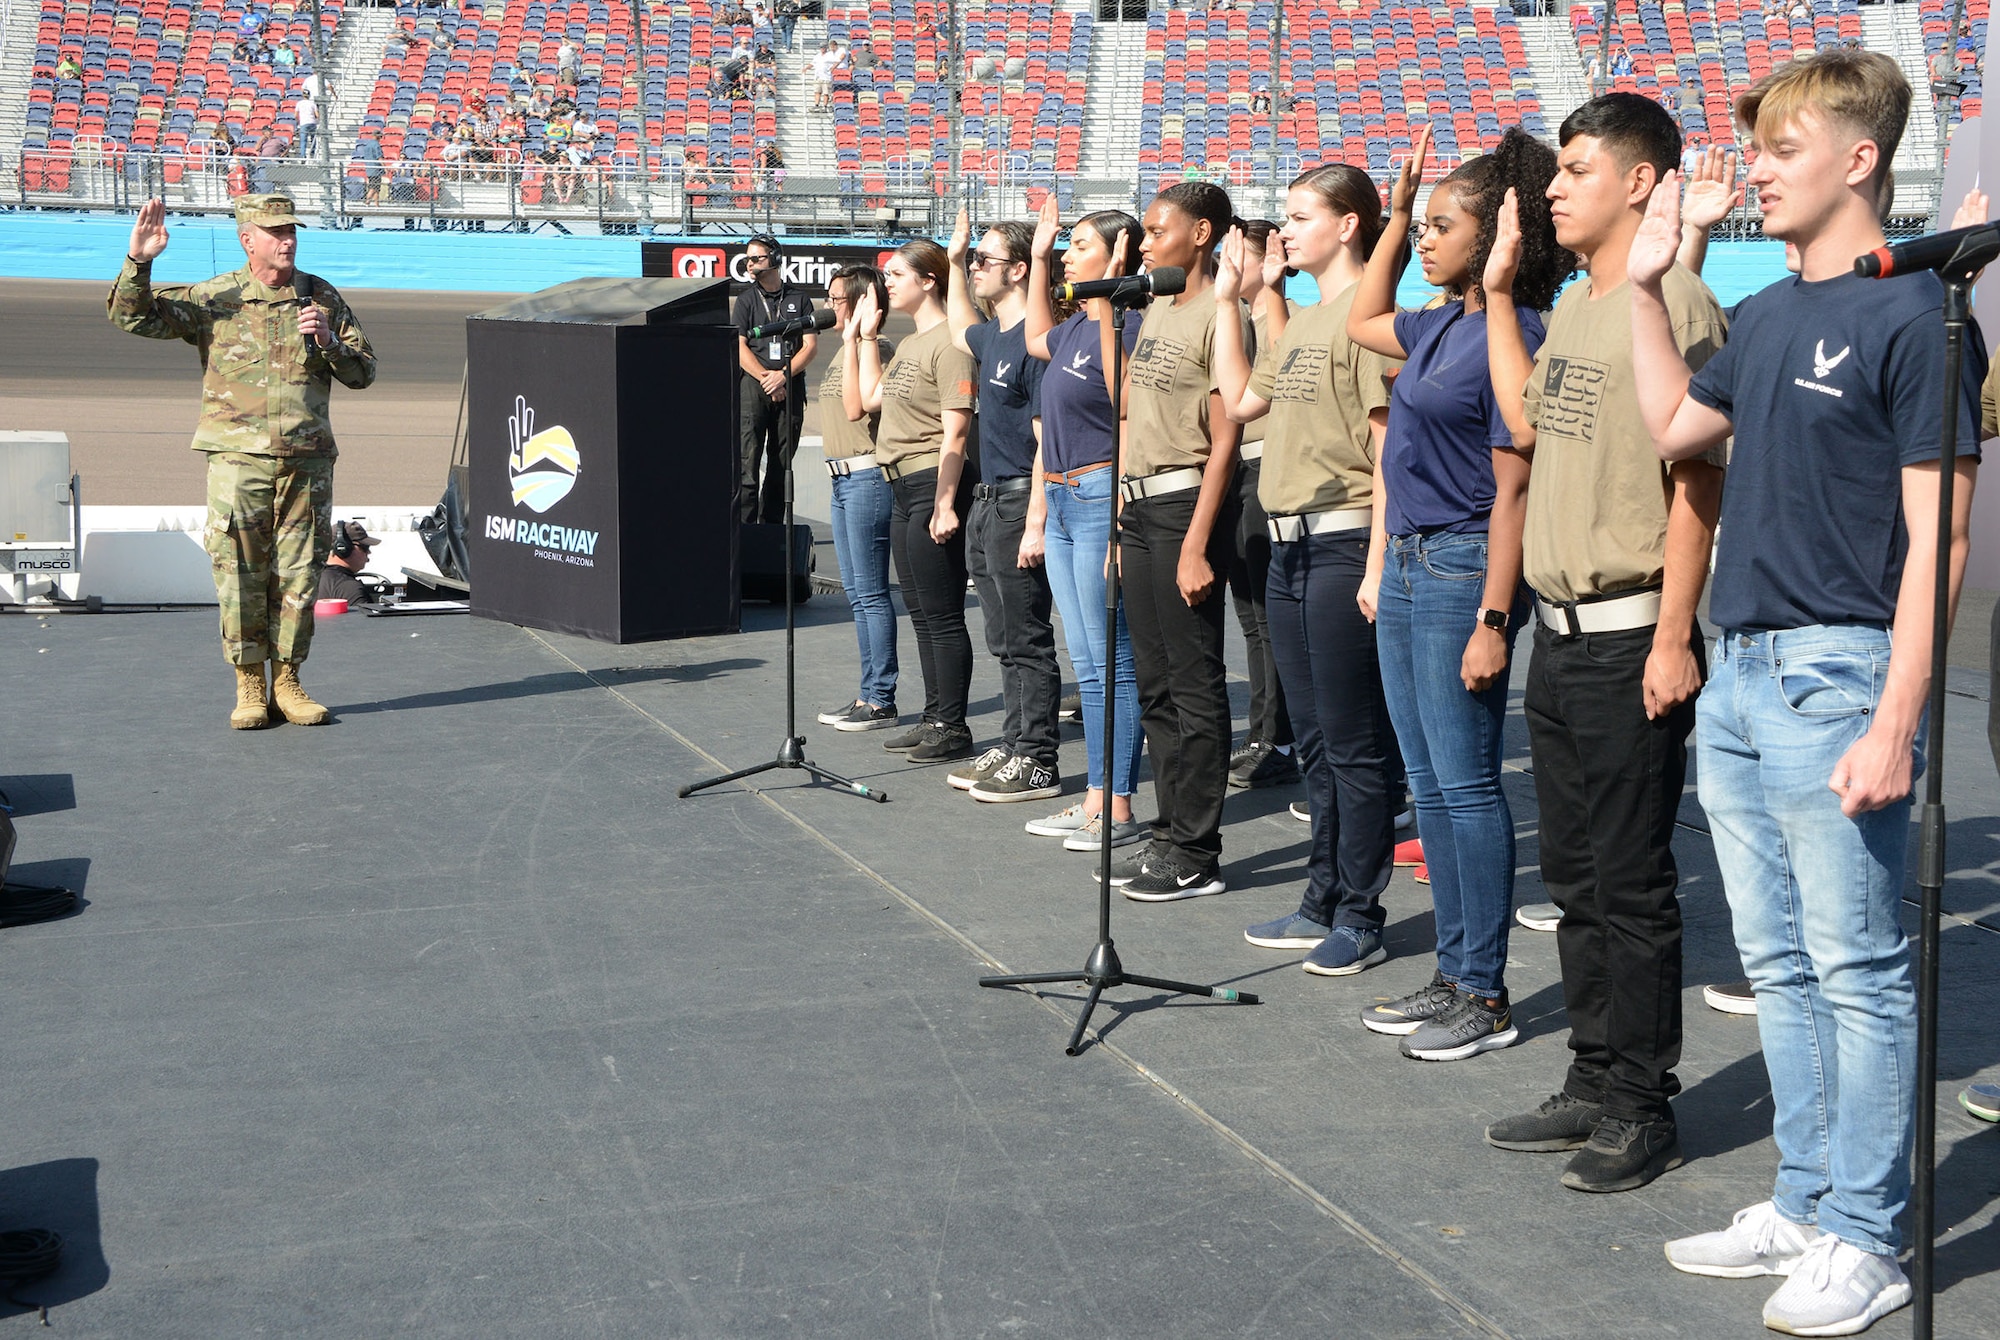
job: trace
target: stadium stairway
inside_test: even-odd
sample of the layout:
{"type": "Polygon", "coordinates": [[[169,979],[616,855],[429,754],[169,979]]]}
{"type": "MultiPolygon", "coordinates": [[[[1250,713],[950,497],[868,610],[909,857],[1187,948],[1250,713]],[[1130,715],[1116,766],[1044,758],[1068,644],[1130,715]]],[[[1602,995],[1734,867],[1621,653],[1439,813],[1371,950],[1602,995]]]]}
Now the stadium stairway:
{"type": "Polygon", "coordinates": [[[1544,123],[1553,135],[1571,111],[1589,97],[1588,82],[1580,62],[1577,44],[1566,13],[1544,17],[1519,17],[1517,21],[1542,104],[1544,123]]]}
{"type": "Polygon", "coordinates": [[[793,52],[779,51],[777,114],[778,146],[785,159],[788,184],[815,181],[832,181],[838,178],[832,117],[811,112],[812,86],[805,68],[826,40],[827,26],[825,19],[801,19],[795,27],[793,52]]]}
{"type": "Polygon", "coordinates": [[[398,12],[393,8],[356,5],[345,11],[332,49],[328,54],[332,106],[328,114],[327,129],[335,162],[343,164],[352,156],[360,123],[365,113],[382,65],[388,40],[395,27],[398,12]]]}
{"type": "Polygon", "coordinates": [[[1095,27],[1087,86],[1095,92],[1085,108],[1080,176],[1093,179],[1129,179],[1138,155],[1142,101],[1136,96],[1120,96],[1119,90],[1137,90],[1144,86],[1147,31],[1146,23],[1106,20],[1095,27]]]}
{"type": "Polygon", "coordinates": [[[1863,4],[1860,13],[1864,47],[1895,57],[1911,82],[1913,96],[1905,135],[1891,166],[1900,174],[1916,170],[1930,170],[1936,166],[1936,106],[1927,72],[1919,6],[1912,4],[1863,4]]]}

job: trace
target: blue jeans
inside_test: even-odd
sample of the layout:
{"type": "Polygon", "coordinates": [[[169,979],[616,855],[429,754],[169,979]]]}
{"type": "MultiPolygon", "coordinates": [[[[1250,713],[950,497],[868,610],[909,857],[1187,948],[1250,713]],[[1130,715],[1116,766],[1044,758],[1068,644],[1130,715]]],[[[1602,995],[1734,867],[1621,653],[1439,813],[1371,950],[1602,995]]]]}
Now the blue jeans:
{"type": "MultiPolygon", "coordinates": [[[[1086,744],[1088,787],[1102,789],[1105,784],[1105,745],[1103,734],[1106,582],[1104,568],[1109,541],[1111,496],[1117,472],[1108,468],[1086,475],[1073,484],[1044,483],[1048,512],[1045,528],[1045,565],[1080,693],[1086,744]]],[[[1115,677],[1116,707],[1115,738],[1111,752],[1111,793],[1129,798],[1135,791],[1140,755],[1140,712],[1130,638],[1122,607],[1118,614],[1115,677]]]]}
{"type": "Polygon", "coordinates": [[[1816,1226],[1867,1252],[1894,1255],[1900,1243],[1894,1221],[1907,1202],[1915,1094],[1916,1018],[1910,955],[1900,919],[1910,800],[1849,820],[1827,782],[1838,759],[1867,731],[1884,688],[1890,657],[1890,635],[1878,627],[1844,626],[1719,635],[1711,656],[1711,680],[1699,699],[1696,730],[1700,798],[1708,817],[1742,963],[1757,995],[1759,1032],[1774,1099],[1774,1136],[1781,1160],[1773,1199],[1786,1219],[1816,1226]]]}
{"type": "Polygon", "coordinates": [[[862,468],[848,476],[831,479],[830,518],[842,584],[853,611],[860,655],[861,675],[858,699],[878,707],[895,706],[898,671],[895,611],[889,594],[891,489],[879,468],[862,468]]]}
{"type": "MultiPolygon", "coordinates": [[[[1500,780],[1507,681],[1505,672],[1481,694],[1468,693],[1460,677],[1461,660],[1485,597],[1487,538],[1482,532],[1389,536],[1376,625],[1383,691],[1414,795],[1434,903],[1439,971],[1467,991],[1490,999],[1502,996],[1512,905],[1515,840],[1511,814],[1500,780]]],[[[1511,662],[1514,635],[1528,612],[1524,589],[1514,602],[1506,638],[1511,662]]]]}

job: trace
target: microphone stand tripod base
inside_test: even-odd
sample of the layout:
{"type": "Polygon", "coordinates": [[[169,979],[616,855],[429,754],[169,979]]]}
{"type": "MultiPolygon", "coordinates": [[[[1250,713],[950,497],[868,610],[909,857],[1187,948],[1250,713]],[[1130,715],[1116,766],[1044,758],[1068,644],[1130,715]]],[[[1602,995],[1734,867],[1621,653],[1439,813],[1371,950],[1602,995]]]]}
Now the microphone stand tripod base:
{"type": "Polygon", "coordinates": [[[978,979],[978,986],[988,988],[1070,983],[1082,983],[1088,988],[1086,998],[1064,1052],[1071,1057],[1081,1054],[1089,1022],[1104,990],[1127,985],[1147,987],[1172,994],[1199,996],[1221,1001],[1245,1004],[1260,1004],[1259,996],[1250,993],[1125,972],[1113,942],[1106,938],[1095,945],[1082,971],[991,976],[978,979]]]}

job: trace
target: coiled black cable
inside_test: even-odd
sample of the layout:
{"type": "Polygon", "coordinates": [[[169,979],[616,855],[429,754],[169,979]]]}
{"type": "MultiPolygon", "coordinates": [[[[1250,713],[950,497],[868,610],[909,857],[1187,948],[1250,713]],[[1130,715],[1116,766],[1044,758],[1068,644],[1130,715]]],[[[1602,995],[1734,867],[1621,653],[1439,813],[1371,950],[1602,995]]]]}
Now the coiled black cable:
{"type": "Polygon", "coordinates": [[[0,1232],[0,1289],[6,1301],[31,1311],[39,1311],[43,1326],[49,1325],[47,1306],[19,1298],[14,1291],[18,1285],[50,1275],[58,1268],[63,1243],[61,1235],[43,1228],[0,1232]]]}
{"type": "Polygon", "coordinates": [[[17,926],[61,916],[73,909],[76,902],[76,894],[66,887],[7,884],[0,887],[0,928],[17,926]]]}

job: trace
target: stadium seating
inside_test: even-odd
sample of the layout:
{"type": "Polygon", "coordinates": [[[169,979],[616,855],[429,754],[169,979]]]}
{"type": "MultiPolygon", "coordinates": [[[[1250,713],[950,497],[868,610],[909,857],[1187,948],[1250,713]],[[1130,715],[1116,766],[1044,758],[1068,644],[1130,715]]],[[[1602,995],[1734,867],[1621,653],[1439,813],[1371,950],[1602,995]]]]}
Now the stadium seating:
{"type": "Polygon", "coordinates": [[[1290,89],[1269,89],[1273,4],[1264,0],[1246,9],[1156,11],[1149,17],[1139,159],[1142,196],[1195,175],[1222,182],[1245,179],[1275,155],[1282,175],[1318,161],[1349,161],[1382,178],[1426,122],[1433,127],[1434,163],[1447,167],[1492,145],[1509,124],[1545,134],[1538,93],[1511,9],[1399,5],[1326,7],[1315,0],[1286,0],[1282,69],[1290,89]],[[1274,105],[1266,112],[1258,95],[1269,95],[1274,105]]]}
{"type": "MultiPolygon", "coordinates": [[[[75,158],[117,161],[130,149],[170,156],[170,174],[191,162],[199,165],[224,127],[236,141],[251,145],[274,130],[296,137],[293,105],[312,66],[311,19],[307,4],[281,0],[267,5],[236,0],[42,0],[22,144],[24,175],[31,167],[47,190],[66,190],[69,163],[75,158]],[[288,46],[296,59],[292,66],[238,63],[232,51],[246,10],[262,21],[262,38],[273,47],[288,46]],[[67,57],[81,65],[80,78],[61,78],[57,65],[67,57]]],[[[324,44],[332,46],[341,13],[341,0],[325,0],[321,8],[324,44]]]]}

